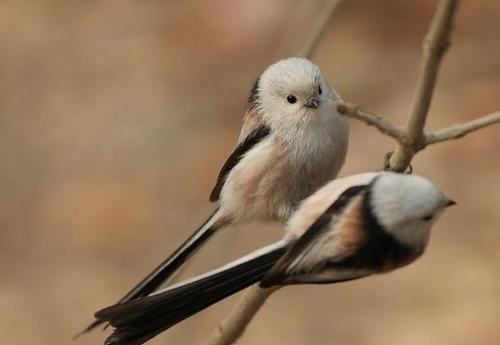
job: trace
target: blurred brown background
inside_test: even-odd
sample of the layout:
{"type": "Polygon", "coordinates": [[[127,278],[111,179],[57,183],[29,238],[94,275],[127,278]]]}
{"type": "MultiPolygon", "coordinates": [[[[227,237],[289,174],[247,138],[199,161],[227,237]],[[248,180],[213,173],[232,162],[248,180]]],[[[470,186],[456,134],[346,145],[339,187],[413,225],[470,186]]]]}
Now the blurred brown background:
{"type": "MultiPolygon", "coordinates": [[[[306,0],[210,1],[8,1],[0,1],[0,338],[4,344],[71,344],[71,336],[88,324],[94,311],[115,301],[150,270],[205,218],[211,208],[207,199],[219,169],[237,138],[248,90],[265,66],[289,53],[316,16],[318,4],[306,0]]],[[[500,126],[479,131],[463,139],[427,148],[414,162],[415,171],[436,180],[460,204],[438,221],[428,253],[416,264],[392,274],[334,286],[293,286],[277,293],[256,318],[239,344],[289,345],[360,344],[499,344],[500,306],[500,183],[500,126]]],[[[436,1],[351,0],[330,27],[313,58],[344,98],[381,114],[401,125],[411,100],[419,63],[421,41],[433,12],[436,1]]],[[[462,1],[451,48],[443,62],[428,127],[438,128],[500,109],[500,1],[462,1]]],[[[204,249],[185,273],[190,275],[212,268],[281,236],[278,227],[248,226],[245,231],[226,231],[204,249]]],[[[381,168],[383,154],[394,147],[392,141],[358,122],[352,122],[351,147],[342,175],[381,168]]],[[[233,306],[236,296],[167,331],[150,344],[199,344],[233,306]]],[[[99,331],[77,340],[74,344],[100,344],[105,336],[99,331]]]]}

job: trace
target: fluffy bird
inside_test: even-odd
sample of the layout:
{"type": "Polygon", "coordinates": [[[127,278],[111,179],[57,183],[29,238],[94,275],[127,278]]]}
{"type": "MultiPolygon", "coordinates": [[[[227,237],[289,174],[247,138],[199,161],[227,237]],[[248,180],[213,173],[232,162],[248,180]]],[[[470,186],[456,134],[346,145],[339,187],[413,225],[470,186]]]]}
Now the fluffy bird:
{"type": "MultiPolygon", "coordinates": [[[[330,86],[318,67],[308,60],[301,58],[288,58],[269,66],[256,81],[248,100],[248,104],[237,146],[222,167],[210,196],[210,201],[218,204],[217,208],[204,224],[189,237],[186,241],[117,303],[122,303],[149,295],[172,276],[194,252],[218,230],[231,224],[258,221],[271,221],[285,223],[292,214],[301,200],[310,195],[330,179],[335,178],[345,159],[348,143],[348,123],[335,109],[342,99],[330,86]]],[[[97,320],[82,332],[87,332],[102,323],[97,320]]]]}
{"type": "Polygon", "coordinates": [[[98,320],[109,322],[115,328],[113,334],[106,341],[105,345],[139,345],[179,322],[250,285],[260,281],[260,287],[293,284],[317,284],[342,282],[391,271],[410,263],[422,255],[428,243],[431,227],[445,208],[456,203],[447,197],[429,180],[419,176],[384,172],[376,172],[349,176],[329,183],[305,200],[289,221],[285,238],[278,242],[258,250],[217,270],[172,286],[142,299],[109,307],[96,313],[98,320]]]}

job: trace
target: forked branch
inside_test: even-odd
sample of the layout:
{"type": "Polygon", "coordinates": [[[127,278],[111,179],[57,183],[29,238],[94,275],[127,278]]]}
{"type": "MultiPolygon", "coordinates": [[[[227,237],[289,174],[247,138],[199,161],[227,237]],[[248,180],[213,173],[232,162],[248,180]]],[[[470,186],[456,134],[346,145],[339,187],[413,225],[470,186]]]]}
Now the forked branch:
{"type": "Polygon", "coordinates": [[[400,172],[405,171],[409,165],[414,155],[422,145],[423,137],[424,139],[423,131],[428,113],[436,81],[439,65],[444,54],[450,45],[450,35],[452,28],[452,21],[457,8],[458,0],[440,0],[428,31],[423,43],[423,56],[413,101],[408,116],[405,136],[406,140],[404,142],[400,141],[390,161],[390,166],[392,170],[400,172]]]}
{"type": "MultiPolygon", "coordinates": [[[[418,146],[413,148],[416,152],[431,144],[460,138],[470,133],[483,128],[500,122],[500,111],[498,111],[464,123],[454,124],[439,130],[423,134],[423,139],[421,139],[418,146]]],[[[373,113],[364,110],[354,104],[346,103],[338,106],[337,111],[346,116],[363,122],[368,125],[376,128],[382,133],[395,139],[402,145],[407,145],[409,140],[406,132],[400,128],[396,127],[382,117],[373,113]]]]}

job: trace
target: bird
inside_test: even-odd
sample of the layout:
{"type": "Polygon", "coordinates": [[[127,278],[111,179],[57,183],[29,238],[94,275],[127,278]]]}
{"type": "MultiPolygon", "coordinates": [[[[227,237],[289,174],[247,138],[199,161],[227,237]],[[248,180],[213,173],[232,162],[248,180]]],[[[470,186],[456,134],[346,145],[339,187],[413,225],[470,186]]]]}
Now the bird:
{"type": "Polygon", "coordinates": [[[285,237],[280,241],[257,250],[218,269],[168,287],[142,299],[112,306],[99,311],[95,315],[99,320],[108,322],[115,328],[104,345],[139,345],[176,324],[219,301],[257,282],[264,288],[294,284],[317,284],[338,283],[389,272],[409,264],[422,255],[428,244],[431,228],[445,208],[454,204],[433,182],[421,176],[382,171],[357,174],[332,181],[304,200],[287,225],[285,237]]]}
{"type": "MultiPolygon", "coordinates": [[[[223,165],[209,198],[210,202],[217,204],[213,214],[167,258],[123,297],[116,303],[122,303],[149,295],[163,284],[217,231],[230,225],[252,222],[275,222],[284,224],[294,212],[300,201],[311,194],[328,181],[336,177],[345,160],[348,146],[349,128],[346,119],[337,112],[337,107],[342,101],[341,97],[330,85],[317,66],[307,59],[294,57],[281,60],[271,65],[259,76],[250,92],[240,134],[235,148],[223,165]]],[[[102,324],[96,320],[76,336],[87,332],[102,324]]]]}

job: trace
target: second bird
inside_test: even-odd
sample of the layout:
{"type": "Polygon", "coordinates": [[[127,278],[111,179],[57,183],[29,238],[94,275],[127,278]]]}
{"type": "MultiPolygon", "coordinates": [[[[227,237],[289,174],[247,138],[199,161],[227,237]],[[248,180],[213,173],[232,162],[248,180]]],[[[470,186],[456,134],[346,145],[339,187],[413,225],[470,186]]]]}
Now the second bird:
{"type": "MultiPolygon", "coordinates": [[[[277,62],[266,69],[257,80],[251,91],[239,139],[236,147],[223,166],[210,196],[210,202],[217,202],[217,208],[204,224],[197,230],[174,252],[117,303],[121,303],[146,296],[153,292],[178,270],[190,256],[218,230],[231,224],[256,221],[270,221],[284,223],[290,218],[300,201],[308,196],[329,180],[336,177],[345,159],[348,143],[348,123],[335,109],[342,99],[330,86],[316,65],[303,58],[289,58],[277,62]]],[[[90,331],[102,322],[96,321],[85,330],[90,331]]]]}
{"type": "Polygon", "coordinates": [[[169,287],[142,299],[112,306],[96,313],[97,318],[110,322],[115,330],[107,340],[104,345],[140,345],[167,329],[219,301],[257,282],[263,287],[297,284],[314,284],[337,283],[392,271],[409,264],[422,255],[428,243],[431,228],[445,208],[455,203],[445,196],[437,186],[423,177],[389,172],[375,172],[353,175],[332,181],[305,200],[289,221],[284,239],[255,251],[218,269],[169,287]]]}

